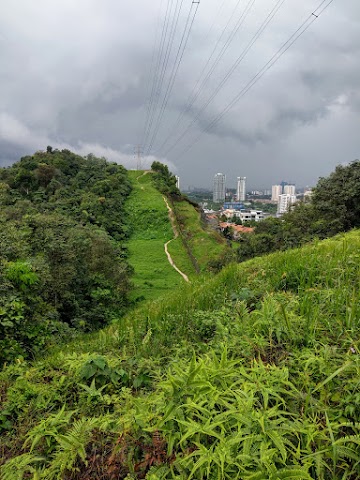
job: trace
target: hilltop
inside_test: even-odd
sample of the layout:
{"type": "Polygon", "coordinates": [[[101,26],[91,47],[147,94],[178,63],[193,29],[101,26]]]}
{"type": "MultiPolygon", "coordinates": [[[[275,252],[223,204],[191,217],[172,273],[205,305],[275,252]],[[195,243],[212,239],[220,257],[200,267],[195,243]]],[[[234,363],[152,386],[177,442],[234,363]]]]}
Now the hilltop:
{"type": "Polygon", "coordinates": [[[1,451],[3,480],[32,478],[55,479],[125,478],[170,479],[286,479],[355,479],[360,477],[360,420],[358,379],[360,372],[359,304],[358,297],[360,266],[359,260],[360,232],[354,231],[311,245],[228,266],[215,276],[186,283],[166,298],[145,302],[115,324],[78,342],[68,344],[66,350],[56,349],[32,364],[21,362],[7,368],[1,373],[1,451]]]}
{"type": "Polygon", "coordinates": [[[58,151],[48,147],[46,152],[39,152],[26,156],[10,167],[0,169],[0,341],[0,364],[20,358],[28,358],[43,350],[49,342],[70,338],[78,332],[94,331],[109,323],[114,315],[119,316],[129,307],[131,269],[126,259],[124,244],[128,236],[128,222],[125,205],[132,188],[126,170],[121,166],[90,155],[85,158],[66,150],[58,151]]]}

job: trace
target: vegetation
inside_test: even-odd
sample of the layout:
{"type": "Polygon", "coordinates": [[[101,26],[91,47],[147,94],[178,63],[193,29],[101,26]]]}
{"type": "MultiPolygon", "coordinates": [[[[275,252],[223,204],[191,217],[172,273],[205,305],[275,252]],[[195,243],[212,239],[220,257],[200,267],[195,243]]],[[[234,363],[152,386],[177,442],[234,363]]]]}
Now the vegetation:
{"type": "Polygon", "coordinates": [[[66,150],[58,151],[48,147],[47,151],[24,157],[11,167],[0,170],[0,244],[0,364],[22,356],[27,357],[41,350],[51,339],[53,335],[67,337],[77,330],[93,330],[105,325],[114,314],[119,315],[126,305],[130,271],[121,245],[127,234],[124,202],[131,189],[124,167],[91,156],[83,158],[66,150]]]}
{"type": "MultiPolygon", "coordinates": [[[[131,294],[131,298],[135,300],[146,299],[154,299],[173,290],[183,283],[181,276],[171,267],[164,251],[164,244],[172,239],[174,235],[169,218],[169,214],[163,197],[153,185],[151,172],[133,171],[128,173],[133,185],[133,192],[130,196],[127,204],[128,218],[132,233],[127,244],[129,255],[129,261],[134,270],[133,283],[135,287],[131,294]]],[[[187,253],[183,248],[180,240],[176,239],[171,242],[171,253],[174,257],[174,262],[190,276],[193,271],[192,267],[187,260],[187,253]]]]}
{"type": "Polygon", "coordinates": [[[229,248],[226,241],[218,232],[207,225],[205,221],[201,216],[200,210],[194,206],[193,202],[184,201],[180,202],[175,199],[172,204],[179,231],[181,232],[181,237],[186,249],[188,250],[190,257],[197,272],[204,272],[208,269],[210,261],[224,254],[229,248]]]}
{"type": "Polygon", "coordinates": [[[176,196],[180,195],[180,191],[178,189],[176,185],[176,178],[169,170],[167,166],[157,161],[154,161],[151,166],[153,174],[153,180],[158,190],[164,194],[171,196],[176,196]]]}
{"type": "Polygon", "coordinates": [[[146,303],[114,325],[97,334],[67,346],[66,353],[58,349],[31,365],[23,361],[8,367],[0,375],[0,391],[2,395],[0,457],[2,479],[82,479],[99,478],[196,479],[357,479],[360,475],[360,421],[359,396],[360,350],[359,323],[360,233],[355,231],[319,243],[229,266],[209,280],[185,285],[166,299],[146,303]]]}
{"type": "MultiPolygon", "coordinates": [[[[192,254],[201,272],[207,268],[210,256],[227,251],[226,244],[199,227],[199,213],[176,193],[169,194],[173,177],[160,167],[158,173],[130,172],[133,191],[125,209],[124,202],[132,187],[122,167],[112,166],[100,159],[71,157],[80,169],[67,176],[69,152],[53,152],[51,148],[46,152],[27,157],[11,168],[0,172],[2,212],[0,279],[0,338],[3,360],[17,360],[4,366],[0,376],[0,480],[85,480],[94,479],[201,480],[206,479],[277,480],[281,479],[356,480],[360,477],[360,338],[359,333],[360,229],[290,250],[301,234],[302,242],[356,226],[356,181],[356,162],[340,172],[354,188],[343,194],[343,204],[328,209],[325,200],[326,180],[320,180],[311,205],[300,205],[281,222],[276,219],[260,224],[255,233],[257,252],[266,253],[268,241],[273,249],[289,250],[226,266],[217,276],[196,276],[192,254]],[[192,270],[192,283],[185,283],[166,261],[163,246],[174,237],[165,200],[153,186],[153,182],[170,196],[177,226],[183,234],[169,244],[192,270]],[[153,279],[157,295],[168,288],[167,296],[142,303],[124,315],[128,285],[127,247],[134,270],[135,295],[152,295],[146,289],[145,278],[153,279]],[[119,225],[111,223],[113,210],[97,209],[92,194],[104,194],[97,185],[110,185],[107,195],[120,210],[119,225]],[[113,322],[101,330],[72,337],[73,328],[88,330],[106,323],[108,315],[113,322]],[[48,338],[54,331],[68,342],[49,345],[48,338]],[[335,213],[339,207],[347,221],[337,222],[335,213]],[[49,187],[55,177],[61,186],[49,187]],[[36,361],[23,358],[35,352],[36,361]],[[126,248],[122,242],[132,233],[126,248]],[[39,348],[48,345],[41,357],[39,348]]],[[[101,206],[108,201],[106,195],[97,198],[101,206]]]]}
{"type": "Polygon", "coordinates": [[[258,224],[253,235],[245,235],[241,238],[238,253],[238,260],[240,261],[277,250],[282,250],[299,246],[316,238],[321,239],[330,237],[340,232],[344,232],[360,226],[360,212],[359,208],[360,202],[360,161],[355,161],[346,166],[338,166],[329,177],[320,179],[314,191],[310,202],[297,204],[292,210],[281,218],[271,218],[258,224]]]}

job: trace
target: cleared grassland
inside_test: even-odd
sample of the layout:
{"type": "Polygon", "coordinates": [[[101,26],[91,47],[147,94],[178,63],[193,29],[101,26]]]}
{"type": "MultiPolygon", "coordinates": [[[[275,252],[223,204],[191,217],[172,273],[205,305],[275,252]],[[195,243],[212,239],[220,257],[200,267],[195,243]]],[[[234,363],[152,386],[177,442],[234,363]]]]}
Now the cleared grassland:
{"type": "Polygon", "coordinates": [[[183,241],[188,247],[195,258],[201,272],[205,271],[209,261],[218,257],[228,248],[226,241],[221,235],[203,223],[200,213],[190,204],[184,201],[180,202],[173,202],[173,209],[176,216],[178,227],[181,232],[183,241]]]}
{"type": "MultiPolygon", "coordinates": [[[[167,208],[161,194],[153,186],[151,180],[151,174],[139,171],[130,171],[129,175],[133,185],[133,191],[128,201],[129,222],[133,227],[133,231],[127,246],[129,254],[129,261],[134,269],[133,282],[135,288],[132,294],[132,298],[154,299],[172,291],[184,282],[180,275],[172,268],[167,259],[164,249],[164,243],[175,238],[169,218],[167,208]]],[[[186,252],[180,240],[176,239],[169,244],[169,251],[176,265],[189,276],[194,271],[186,252]]]]}

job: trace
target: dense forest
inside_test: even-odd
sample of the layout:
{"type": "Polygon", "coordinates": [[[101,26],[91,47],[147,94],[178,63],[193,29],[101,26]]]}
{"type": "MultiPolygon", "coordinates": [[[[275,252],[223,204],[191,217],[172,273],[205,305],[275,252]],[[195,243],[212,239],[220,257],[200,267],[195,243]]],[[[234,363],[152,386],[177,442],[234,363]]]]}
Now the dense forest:
{"type": "Polygon", "coordinates": [[[38,152],[31,156],[26,156],[12,166],[0,169],[0,244],[0,362],[34,354],[46,344],[53,334],[69,337],[75,330],[89,331],[106,324],[114,313],[122,311],[127,302],[130,269],[127,263],[123,243],[129,233],[126,224],[125,201],[132,188],[123,167],[92,155],[83,158],[67,150],[58,151],[48,147],[46,152],[38,152]]]}

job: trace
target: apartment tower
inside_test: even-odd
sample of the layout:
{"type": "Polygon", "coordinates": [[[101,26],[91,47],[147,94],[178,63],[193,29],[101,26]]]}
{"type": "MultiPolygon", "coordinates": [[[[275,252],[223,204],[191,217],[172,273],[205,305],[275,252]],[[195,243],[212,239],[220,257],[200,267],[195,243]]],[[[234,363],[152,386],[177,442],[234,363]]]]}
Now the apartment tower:
{"type": "Polygon", "coordinates": [[[226,181],[226,177],[225,175],[221,173],[217,173],[214,177],[213,192],[213,201],[219,203],[224,202],[225,200],[225,195],[226,187],[225,183],[226,181]]]}
{"type": "Polygon", "coordinates": [[[241,202],[245,201],[246,195],[246,177],[237,177],[237,192],[236,197],[237,201],[241,202]]]}

